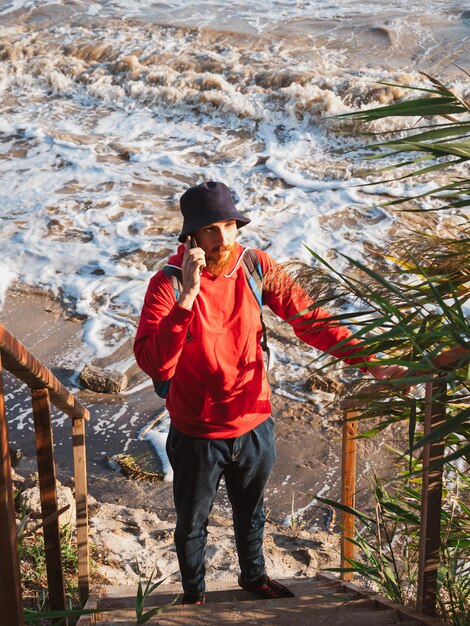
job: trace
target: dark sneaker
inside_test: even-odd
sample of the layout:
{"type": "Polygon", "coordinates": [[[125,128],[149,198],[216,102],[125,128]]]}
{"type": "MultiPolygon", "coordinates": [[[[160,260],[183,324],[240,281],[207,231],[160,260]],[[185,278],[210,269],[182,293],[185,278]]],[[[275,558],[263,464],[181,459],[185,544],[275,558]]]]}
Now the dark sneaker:
{"type": "Polygon", "coordinates": [[[185,592],[183,596],[182,604],[190,605],[188,604],[197,605],[201,605],[205,603],[205,592],[185,592]]]}
{"type": "Polygon", "coordinates": [[[282,584],[270,578],[266,575],[262,576],[262,577],[250,582],[246,582],[240,576],[238,580],[239,585],[244,589],[252,592],[261,597],[269,599],[295,597],[295,594],[282,584]]]}

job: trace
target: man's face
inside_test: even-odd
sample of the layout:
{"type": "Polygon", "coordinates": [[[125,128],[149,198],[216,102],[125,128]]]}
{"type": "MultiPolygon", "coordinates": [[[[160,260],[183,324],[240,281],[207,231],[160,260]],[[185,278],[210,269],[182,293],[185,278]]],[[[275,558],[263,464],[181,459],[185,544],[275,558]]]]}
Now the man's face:
{"type": "Polygon", "coordinates": [[[237,232],[237,227],[236,220],[227,220],[208,225],[197,230],[193,234],[198,246],[204,250],[206,257],[206,267],[211,273],[220,274],[230,261],[232,255],[237,232]]]}

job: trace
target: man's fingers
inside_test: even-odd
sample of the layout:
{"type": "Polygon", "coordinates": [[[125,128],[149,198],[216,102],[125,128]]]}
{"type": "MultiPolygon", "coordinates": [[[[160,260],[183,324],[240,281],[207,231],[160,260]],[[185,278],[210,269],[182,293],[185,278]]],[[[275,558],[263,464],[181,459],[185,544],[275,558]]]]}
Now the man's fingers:
{"type": "Polygon", "coordinates": [[[206,264],[205,259],[205,254],[202,248],[198,247],[193,247],[191,237],[187,236],[184,243],[185,251],[183,263],[191,272],[195,270],[197,265],[198,272],[201,273],[206,264]]]}
{"type": "Polygon", "coordinates": [[[374,378],[381,380],[386,379],[397,378],[401,378],[406,376],[408,372],[407,368],[403,366],[394,364],[392,365],[373,365],[367,369],[374,378]]]}
{"type": "Polygon", "coordinates": [[[389,368],[385,370],[386,377],[391,378],[403,378],[408,372],[407,368],[397,365],[393,365],[389,366],[386,366],[389,368]]]}

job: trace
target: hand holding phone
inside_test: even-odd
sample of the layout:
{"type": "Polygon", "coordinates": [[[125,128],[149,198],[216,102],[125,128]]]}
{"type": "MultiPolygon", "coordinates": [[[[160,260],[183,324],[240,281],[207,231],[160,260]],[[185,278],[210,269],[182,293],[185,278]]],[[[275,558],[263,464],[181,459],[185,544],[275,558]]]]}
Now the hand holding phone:
{"type": "Polygon", "coordinates": [[[191,282],[193,282],[189,276],[194,273],[194,278],[196,278],[196,271],[198,279],[197,282],[199,282],[199,277],[205,264],[205,254],[203,249],[199,247],[197,241],[192,237],[187,237],[185,244],[185,250],[182,269],[183,269],[183,277],[186,277],[191,282]]]}
{"type": "Polygon", "coordinates": [[[178,299],[178,304],[182,307],[191,310],[200,289],[200,274],[202,270],[202,264],[204,264],[204,251],[197,246],[197,242],[193,239],[188,237],[185,242],[184,246],[185,248],[182,265],[182,277],[183,289],[178,299]]]}
{"type": "MultiPolygon", "coordinates": [[[[195,238],[191,236],[190,241],[190,249],[199,248],[198,244],[195,238]]],[[[205,265],[205,264],[199,266],[199,273],[202,273],[203,269],[203,268],[205,265]]]]}

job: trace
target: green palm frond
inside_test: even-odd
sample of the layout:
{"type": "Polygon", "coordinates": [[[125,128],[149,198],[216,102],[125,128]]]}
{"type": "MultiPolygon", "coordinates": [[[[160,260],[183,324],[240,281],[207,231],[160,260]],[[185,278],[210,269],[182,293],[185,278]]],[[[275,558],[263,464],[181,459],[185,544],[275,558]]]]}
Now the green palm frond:
{"type": "MultiPolygon", "coordinates": [[[[470,465],[470,221],[464,210],[470,203],[470,177],[464,167],[470,159],[470,104],[437,79],[427,76],[430,86],[423,87],[383,84],[421,92],[418,97],[383,107],[336,116],[366,124],[391,117],[417,118],[418,122],[405,131],[396,129],[381,135],[386,139],[377,143],[377,132],[362,133],[374,137],[374,142],[358,149],[375,162],[388,158],[388,165],[372,172],[375,186],[382,172],[387,172],[387,182],[439,174],[438,184],[432,189],[382,203],[402,211],[450,210],[457,218],[444,236],[428,232],[408,232],[406,238],[392,242],[386,251],[372,250],[369,258],[359,261],[343,255],[349,270],[339,270],[312,250],[315,268],[292,266],[287,269],[310,295],[329,307],[331,325],[342,323],[349,314],[358,350],[355,356],[365,360],[372,354],[380,364],[400,364],[407,368],[406,384],[432,383],[437,377],[447,388],[444,421],[425,436],[423,426],[426,403],[422,393],[407,394],[391,382],[356,380],[346,386],[348,399],[355,408],[355,419],[363,423],[359,438],[372,437],[398,422],[408,422],[408,441],[401,442],[408,448],[399,453],[408,470],[391,479],[394,488],[390,493],[377,481],[375,487],[375,517],[322,498],[317,499],[357,518],[357,532],[351,540],[362,555],[336,571],[354,571],[370,580],[389,597],[401,602],[413,601],[417,573],[418,531],[421,513],[422,462],[420,454],[423,444],[441,440],[445,445],[443,499],[441,514],[441,551],[438,577],[440,617],[457,626],[468,623],[470,591],[470,529],[468,518],[470,511],[459,490],[468,498],[470,478],[454,465],[454,461],[470,465]],[[459,357],[450,367],[436,358],[448,350],[459,357]],[[407,207],[429,198],[434,199],[431,206],[407,207]]],[[[442,403],[442,388],[441,384],[435,394],[433,401],[442,403]]]]}
{"type": "MultiPolygon", "coordinates": [[[[417,155],[397,163],[393,163],[371,173],[376,174],[387,171],[405,170],[399,179],[408,178],[440,171],[444,171],[467,162],[470,158],[470,102],[460,97],[450,88],[437,79],[423,73],[432,85],[431,87],[395,84],[384,82],[379,84],[420,92],[427,95],[416,98],[409,98],[390,105],[335,116],[336,119],[351,120],[366,124],[393,117],[407,117],[434,121],[437,117],[446,123],[433,123],[429,128],[420,126],[418,132],[414,126],[404,131],[393,130],[389,134],[404,133],[402,138],[386,140],[363,146],[362,149],[371,152],[366,158],[370,160],[398,158],[406,154],[417,155]]],[[[464,176],[454,187],[453,183],[440,188],[440,192],[453,190],[454,196],[446,196],[450,203],[439,208],[451,209],[462,208],[470,205],[470,179],[464,176]]],[[[409,196],[408,201],[436,194],[438,189],[431,193],[409,196]]],[[[384,205],[397,204],[401,200],[395,200],[384,205]]]]}

